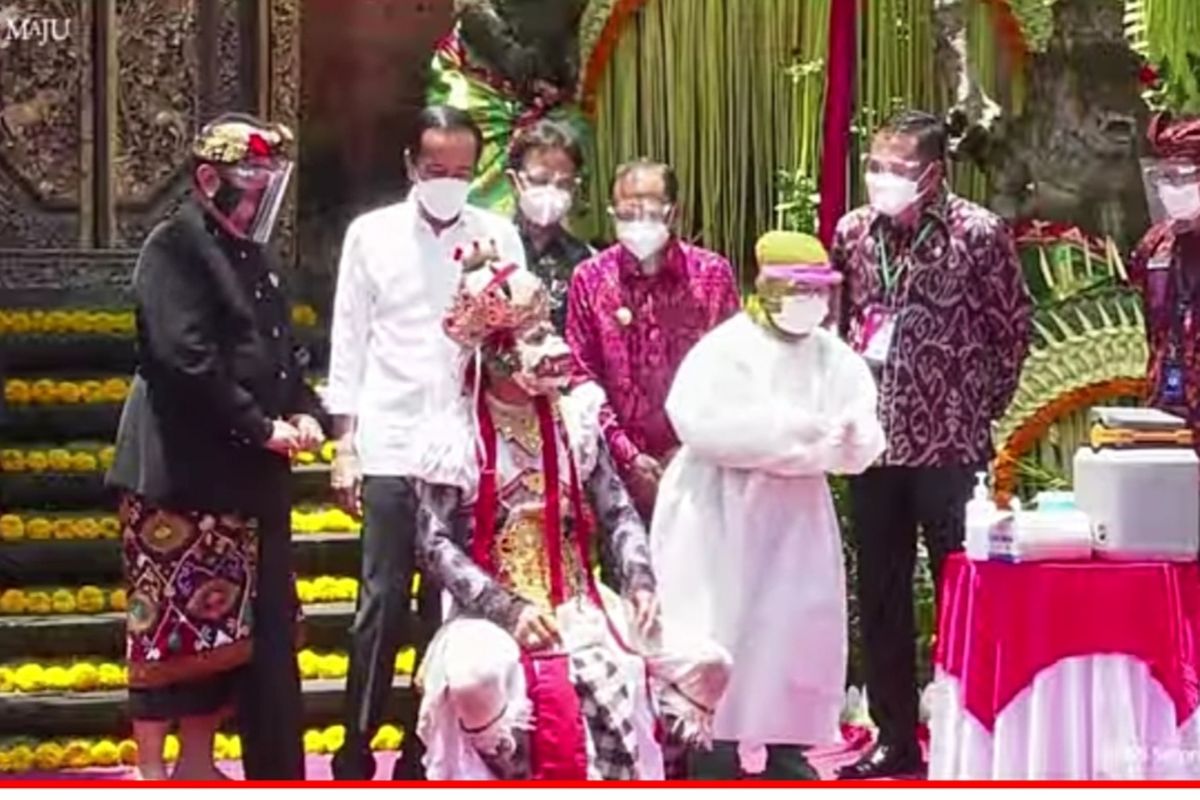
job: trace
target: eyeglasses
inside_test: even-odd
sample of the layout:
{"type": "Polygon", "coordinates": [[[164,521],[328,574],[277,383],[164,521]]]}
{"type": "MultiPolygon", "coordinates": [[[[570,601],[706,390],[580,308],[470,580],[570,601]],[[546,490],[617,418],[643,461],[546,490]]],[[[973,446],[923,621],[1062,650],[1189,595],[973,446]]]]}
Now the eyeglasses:
{"type": "Polygon", "coordinates": [[[652,201],[642,200],[623,203],[618,207],[609,207],[608,212],[613,219],[622,222],[644,221],[655,222],[665,222],[673,209],[671,205],[652,201]]]}

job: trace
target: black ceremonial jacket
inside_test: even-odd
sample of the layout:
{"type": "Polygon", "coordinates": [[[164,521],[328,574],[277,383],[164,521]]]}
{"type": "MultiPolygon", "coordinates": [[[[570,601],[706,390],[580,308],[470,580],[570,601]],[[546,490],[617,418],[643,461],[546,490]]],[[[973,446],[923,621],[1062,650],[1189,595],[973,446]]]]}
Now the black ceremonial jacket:
{"type": "Polygon", "coordinates": [[[290,466],[285,458],[264,449],[274,419],[307,412],[327,427],[328,419],[314,391],[306,384],[290,325],[290,310],[279,275],[266,249],[230,237],[194,203],[189,203],[148,235],[134,272],[137,327],[138,370],[122,416],[109,484],[173,508],[277,516],[288,500],[290,466]]]}

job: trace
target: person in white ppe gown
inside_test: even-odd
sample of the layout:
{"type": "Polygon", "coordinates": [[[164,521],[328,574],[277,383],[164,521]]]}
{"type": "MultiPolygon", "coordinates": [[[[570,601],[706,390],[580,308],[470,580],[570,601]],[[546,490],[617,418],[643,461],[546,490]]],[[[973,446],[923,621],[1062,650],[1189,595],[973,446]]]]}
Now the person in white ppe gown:
{"type": "Polygon", "coordinates": [[[714,739],[736,744],[742,775],[781,776],[779,766],[793,764],[792,775],[815,777],[804,758],[802,747],[839,741],[847,654],[847,614],[840,530],[826,475],[861,473],[881,455],[886,441],[876,413],[876,385],[865,361],[823,325],[830,317],[830,299],[840,281],[819,241],[805,234],[772,232],[758,242],[759,276],[746,310],[709,333],[686,357],[671,388],[666,411],[683,445],[663,477],[651,534],[652,564],[658,578],[664,625],[717,641],[733,655],[731,682],[715,714],[714,739]]]}

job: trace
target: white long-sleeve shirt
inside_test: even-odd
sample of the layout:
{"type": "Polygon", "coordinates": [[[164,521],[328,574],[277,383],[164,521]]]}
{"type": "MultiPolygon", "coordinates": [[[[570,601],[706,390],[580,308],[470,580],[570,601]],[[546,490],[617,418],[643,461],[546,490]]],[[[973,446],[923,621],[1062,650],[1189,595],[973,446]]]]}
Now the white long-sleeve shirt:
{"type": "Polygon", "coordinates": [[[513,223],[488,211],[468,206],[454,225],[436,234],[411,200],[367,212],[352,222],[346,234],[339,268],[331,336],[332,352],[326,402],[332,414],[357,416],[356,444],[364,475],[420,477],[422,425],[452,393],[462,376],[454,374],[458,347],[443,333],[443,318],[461,278],[461,264],[453,258],[456,250],[468,251],[475,243],[494,242],[502,262],[525,265],[524,249],[513,223]]]}

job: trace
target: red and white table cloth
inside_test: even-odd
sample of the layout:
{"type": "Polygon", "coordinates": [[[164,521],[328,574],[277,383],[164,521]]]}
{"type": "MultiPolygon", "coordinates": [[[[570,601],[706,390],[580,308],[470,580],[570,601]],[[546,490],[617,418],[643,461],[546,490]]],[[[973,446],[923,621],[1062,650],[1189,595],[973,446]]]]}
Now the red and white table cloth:
{"type": "Polygon", "coordinates": [[[931,723],[930,778],[943,780],[1200,779],[1200,685],[1200,568],[1195,564],[1083,562],[1016,564],[970,561],[960,554],[947,560],[941,591],[935,658],[936,679],[930,695],[931,723]]]}

